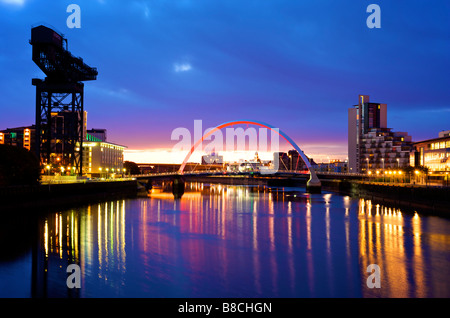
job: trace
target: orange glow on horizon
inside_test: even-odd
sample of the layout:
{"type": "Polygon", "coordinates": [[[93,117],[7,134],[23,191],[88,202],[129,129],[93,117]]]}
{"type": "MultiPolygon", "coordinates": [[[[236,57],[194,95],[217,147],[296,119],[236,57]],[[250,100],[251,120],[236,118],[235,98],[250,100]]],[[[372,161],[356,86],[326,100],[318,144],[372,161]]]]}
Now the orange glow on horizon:
{"type": "MultiPolygon", "coordinates": [[[[156,148],[154,149],[128,149],[124,150],[124,161],[132,161],[138,163],[158,163],[181,164],[189,151],[174,151],[170,148],[156,148]]],[[[344,161],[347,159],[347,151],[346,147],[338,147],[329,149],[331,153],[324,154],[323,152],[327,146],[315,145],[304,146],[304,151],[306,155],[317,163],[327,162],[331,154],[336,159],[344,161]]],[[[227,151],[223,151],[218,154],[223,156],[225,162],[238,162],[242,159],[247,161],[254,159],[255,155],[255,151],[239,151],[233,152],[227,151]]],[[[195,151],[190,158],[189,162],[201,162],[201,157],[208,153],[200,151],[195,151]]],[[[273,160],[273,152],[258,152],[258,155],[261,160],[273,160]]],[[[287,153],[292,148],[288,148],[279,150],[287,153]]]]}

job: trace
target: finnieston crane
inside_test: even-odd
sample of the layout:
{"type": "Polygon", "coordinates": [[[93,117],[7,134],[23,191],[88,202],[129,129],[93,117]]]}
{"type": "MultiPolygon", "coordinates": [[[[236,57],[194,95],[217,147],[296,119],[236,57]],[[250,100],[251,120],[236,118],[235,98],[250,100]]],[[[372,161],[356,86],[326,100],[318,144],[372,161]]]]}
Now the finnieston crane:
{"type": "Polygon", "coordinates": [[[36,154],[42,165],[59,165],[63,167],[71,167],[74,173],[81,175],[83,166],[82,145],[85,133],[85,116],[83,103],[84,95],[84,81],[96,80],[98,73],[96,68],[91,67],[84,63],[82,58],[73,56],[68,50],[68,43],[64,36],[44,25],[40,25],[31,29],[32,59],[36,64],[46,75],[45,80],[32,78],[32,85],[36,86],[36,154]]]}

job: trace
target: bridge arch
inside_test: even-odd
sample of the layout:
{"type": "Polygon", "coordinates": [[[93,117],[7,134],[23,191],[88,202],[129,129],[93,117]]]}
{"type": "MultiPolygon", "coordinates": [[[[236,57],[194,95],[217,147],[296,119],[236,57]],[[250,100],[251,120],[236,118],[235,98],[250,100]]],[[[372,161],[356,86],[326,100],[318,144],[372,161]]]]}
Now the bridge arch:
{"type": "Polygon", "coordinates": [[[217,126],[210,130],[199,139],[191,148],[180,167],[178,173],[180,174],[184,174],[184,169],[188,161],[192,154],[195,150],[204,140],[215,132],[223,128],[228,127],[233,125],[246,124],[256,125],[262,127],[270,129],[272,131],[278,133],[282,137],[298,152],[308,169],[310,173],[310,178],[307,184],[307,188],[313,192],[320,191],[321,187],[321,183],[311,165],[309,161],[304,153],[296,143],[286,134],[277,128],[269,124],[260,121],[250,120],[236,120],[223,123],[217,126]]]}

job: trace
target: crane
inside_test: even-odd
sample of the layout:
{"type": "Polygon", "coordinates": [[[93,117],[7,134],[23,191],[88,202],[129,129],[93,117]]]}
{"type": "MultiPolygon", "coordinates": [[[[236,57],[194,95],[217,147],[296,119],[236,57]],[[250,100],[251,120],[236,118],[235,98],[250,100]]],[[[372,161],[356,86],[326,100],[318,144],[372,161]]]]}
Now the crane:
{"type": "Polygon", "coordinates": [[[32,78],[32,85],[36,86],[36,154],[43,166],[50,165],[57,165],[62,167],[61,171],[70,166],[74,173],[81,175],[83,163],[82,144],[85,137],[86,121],[86,115],[84,111],[84,86],[83,81],[91,81],[97,79],[98,72],[96,68],[88,66],[81,57],[75,57],[68,49],[68,41],[63,35],[44,25],[39,25],[31,29],[32,58],[33,62],[43,71],[46,76],[45,80],[32,78]]]}

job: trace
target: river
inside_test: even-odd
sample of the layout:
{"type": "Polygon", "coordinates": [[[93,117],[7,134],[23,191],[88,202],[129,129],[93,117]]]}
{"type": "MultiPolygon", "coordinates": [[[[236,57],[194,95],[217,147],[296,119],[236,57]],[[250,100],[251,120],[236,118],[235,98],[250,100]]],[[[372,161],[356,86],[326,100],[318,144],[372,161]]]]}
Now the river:
{"type": "Polygon", "coordinates": [[[323,297],[355,298],[368,297],[450,297],[450,220],[416,211],[405,211],[366,200],[324,191],[320,194],[307,194],[304,188],[292,188],[189,183],[181,199],[175,199],[167,187],[154,188],[148,197],[116,200],[81,206],[72,209],[35,214],[31,211],[7,211],[3,213],[0,229],[0,297],[86,297],[149,297],[153,298],[226,297],[300,298],[323,297]],[[71,263],[79,266],[80,288],[67,288],[68,268],[71,263]],[[377,265],[378,271],[369,270],[371,263],[377,265]],[[369,283],[378,281],[380,289],[369,283]]]}

